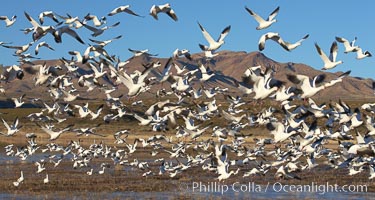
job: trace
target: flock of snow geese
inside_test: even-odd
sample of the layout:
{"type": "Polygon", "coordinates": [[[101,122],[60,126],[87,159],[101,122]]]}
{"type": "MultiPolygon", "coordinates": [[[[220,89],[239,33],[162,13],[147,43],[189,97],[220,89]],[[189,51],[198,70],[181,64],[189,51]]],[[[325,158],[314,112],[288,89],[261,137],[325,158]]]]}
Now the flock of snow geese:
{"type": "MultiPolygon", "coordinates": [[[[209,88],[209,83],[217,74],[212,70],[205,66],[204,59],[194,60],[188,49],[176,49],[163,68],[160,60],[144,64],[144,70],[127,73],[127,66],[136,56],[157,56],[145,50],[128,49],[135,55],[123,62],[105,50],[106,45],[121,39],[121,35],[112,39],[101,41],[89,38],[95,45],[89,45],[84,53],[77,51],[67,52],[73,56],[71,60],[61,59],[61,65],[34,64],[32,60],[35,56],[28,52],[32,45],[36,45],[34,54],[37,56],[42,47],[54,50],[53,45],[39,40],[45,37],[53,37],[56,43],[62,43],[65,35],[71,36],[84,46],[86,42],[80,36],[78,31],[83,28],[90,30],[92,38],[104,34],[106,30],[118,27],[120,21],[106,27],[108,17],[122,13],[126,13],[138,17],[145,17],[134,12],[127,5],[114,8],[107,16],[99,17],[88,13],[85,17],[62,16],[50,11],[41,12],[37,20],[26,12],[23,14],[33,27],[23,29],[25,34],[32,33],[32,41],[23,46],[12,46],[6,42],[1,42],[1,47],[15,50],[14,55],[19,57],[20,65],[14,65],[6,68],[1,76],[2,84],[13,81],[22,81],[24,76],[34,76],[35,87],[45,87],[52,100],[32,99],[33,103],[40,104],[42,108],[39,112],[28,115],[27,119],[35,123],[41,129],[36,133],[24,132],[28,142],[25,146],[9,145],[5,147],[5,154],[25,161],[34,154],[41,153],[49,155],[35,163],[37,174],[45,173],[44,184],[51,182],[47,173],[49,168],[58,168],[61,162],[71,162],[74,169],[83,171],[90,175],[94,173],[102,174],[112,165],[120,165],[142,171],[143,176],[167,176],[174,177],[182,173],[201,169],[207,171],[221,181],[246,169],[252,168],[242,173],[243,177],[275,173],[276,178],[300,178],[301,171],[311,170],[319,165],[329,166],[333,169],[347,169],[349,175],[354,175],[368,170],[370,180],[375,177],[374,167],[375,155],[374,137],[375,133],[375,103],[366,103],[354,109],[343,101],[318,104],[311,98],[320,91],[341,82],[351,71],[346,72],[332,80],[326,81],[326,76],[321,74],[314,77],[298,74],[288,74],[287,78],[294,86],[287,87],[285,83],[274,78],[274,70],[261,66],[250,66],[243,73],[243,82],[234,81],[236,97],[225,88],[215,87],[209,88]],[[113,123],[126,117],[139,121],[139,126],[148,126],[156,134],[147,138],[136,135],[137,129],[129,130],[124,122],[124,129],[113,133],[115,147],[103,142],[92,144],[86,147],[73,139],[65,146],[56,143],[62,134],[69,132],[78,135],[106,137],[112,133],[98,133],[97,129],[100,124],[89,127],[76,127],[80,125],[60,125],[67,119],[76,118],[91,120],[102,120],[106,123],[113,123]],[[106,97],[103,104],[94,109],[89,107],[89,100],[79,105],[76,100],[85,101],[82,96],[86,94],[76,89],[77,85],[87,92],[103,92],[106,97]],[[158,97],[150,107],[144,105],[141,97],[143,93],[148,92],[156,85],[163,86],[156,93],[158,97]],[[252,138],[254,143],[247,143],[254,127],[266,127],[269,133],[257,138],[252,138]],[[155,161],[128,158],[135,157],[139,148],[149,150],[155,161]],[[266,98],[279,106],[264,108],[248,105],[249,100],[256,100],[255,105],[266,98]],[[178,58],[197,62],[197,69],[189,69],[185,66],[179,66],[178,58]],[[48,134],[50,141],[46,146],[38,145],[38,136],[42,134],[48,134]],[[109,160],[95,168],[91,161],[102,158],[109,160]],[[125,95],[114,97],[111,92],[124,90],[125,95]],[[217,103],[215,99],[220,96],[224,98],[223,102],[217,103]],[[135,133],[136,138],[132,141],[127,137],[135,133]],[[328,144],[338,144],[333,148],[328,148],[328,144]],[[221,121],[220,125],[214,126],[215,121],[221,121]],[[252,113],[250,106],[258,110],[252,113]],[[164,87],[167,81],[171,88],[164,87]],[[176,134],[166,135],[174,130],[176,134]],[[48,21],[54,25],[44,25],[48,21]],[[84,67],[90,69],[82,73],[84,67]]],[[[344,44],[345,53],[356,52],[358,60],[372,55],[342,37],[337,37],[331,48],[329,57],[315,44],[318,53],[324,63],[323,69],[332,69],[343,62],[336,59],[338,48],[337,42],[344,44]]],[[[198,22],[199,27],[209,45],[199,44],[207,60],[214,59],[215,53],[224,43],[225,37],[230,33],[231,25],[224,28],[218,39],[214,40],[204,27],[198,22]]],[[[275,41],[287,51],[291,51],[301,45],[304,40],[308,38],[308,34],[295,43],[286,42],[278,33],[269,32],[261,36],[259,42],[259,51],[263,50],[268,39],[275,41]]],[[[276,17],[280,9],[276,8],[265,20],[249,8],[244,8],[258,23],[257,30],[266,29],[276,22],[276,17]]],[[[12,124],[1,118],[5,128],[1,130],[2,137],[11,137],[25,129],[21,124],[23,119],[17,117],[12,124]]],[[[153,5],[149,13],[157,21],[161,13],[167,14],[172,20],[177,21],[177,15],[169,3],[162,5],[153,5]]],[[[8,28],[16,22],[17,17],[0,16],[8,28]]],[[[24,95],[13,99],[16,108],[22,107],[26,100],[24,95]]],[[[18,188],[25,179],[23,170],[18,179],[12,183],[18,188]]],[[[3,93],[8,93],[2,88],[3,93]]]]}

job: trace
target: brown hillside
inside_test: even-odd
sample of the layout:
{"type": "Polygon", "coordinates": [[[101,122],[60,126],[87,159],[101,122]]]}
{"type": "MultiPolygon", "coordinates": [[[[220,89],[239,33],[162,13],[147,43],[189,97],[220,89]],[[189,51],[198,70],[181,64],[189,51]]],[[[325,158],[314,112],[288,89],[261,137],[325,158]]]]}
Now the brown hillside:
{"type": "MultiPolygon", "coordinates": [[[[196,54],[192,55],[194,61],[189,61],[183,58],[177,60],[180,66],[187,65],[190,70],[197,68],[198,61],[202,62],[226,80],[224,83],[220,81],[220,85],[228,88],[233,89],[232,82],[233,79],[241,80],[241,76],[247,67],[258,65],[272,68],[275,72],[275,77],[281,81],[285,81],[288,86],[292,84],[286,80],[286,74],[303,74],[312,77],[318,74],[322,73],[326,74],[326,80],[329,81],[342,73],[332,73],[318,70],[306,65],[298,63],[280,63],[269,58],[259,52],[252,52],[250,53],[242,52],[222,51],[210,62],[205,62],[202,58],[203,54],[196,54]]],[[[346,77],[342,83],[340,83],[317,94],[314,98],[328,100],[330,99],[335,100],[339,98],[350,100],[375,100],[374,90],[372,88],[373,79],[363,79],[351,77],[346,77]]],[[[46,87],[34,86],[33,75],[26,73],[23,81],[15,80],[10,83],[1,83],[6,91],[6,96],[1,99],[17,96],[25,93],[30,97],[49,98],[46,87]]],[[[132,73],[135,69],[141,71],[145,68],[141,65],[158,59],[162,64],[160,71],[168,58],[157,58],[137,57],[130,62],[127,66],[127,71],[132,73]]],[[[97,90],[89,93],[84,93],[84,88],[80,88],[77,84],[76,88],[84,95],[80,96],[101,98],[105,96],[97,90]]],[[[60,60],[51,60],[45,61],[39,60],[34,62],[36,64],[41,64],[45,62],[49,65],[61,65],[60,60]]],[[[117,94],[126,93],[126,87],[120,85],[117,94]]],[[[88,66],[79,66],[85,71],[89,71],[88,66]]],[[[154,90],[158,89],[162,86],[155,86],[154,90]]],[[[166,83],[163,87],[170,87],[166,83]]],[[[173,67],[171,72],[174,72],[173,67]]],[[[28,67],[26,65],[22,67],[28,67]]]]}

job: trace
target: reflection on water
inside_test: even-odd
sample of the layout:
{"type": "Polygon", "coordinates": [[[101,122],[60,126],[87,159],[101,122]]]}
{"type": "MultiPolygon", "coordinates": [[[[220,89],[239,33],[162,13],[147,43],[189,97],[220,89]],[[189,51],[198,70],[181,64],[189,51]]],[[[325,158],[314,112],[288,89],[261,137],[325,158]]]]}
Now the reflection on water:
{"type": "Polygon", "coordinates": [[[77,192],[66,194],[57,194],[53,193],[32,196],[24,194],[0,194],[0,199],[35,199],[33,198],[42,199],[135,199],[177,199],[185,198],[202,199],[250,199],[314,199],[375,199],[375,193],[326,193],[322,195],[314,193],[297,193],[275,192],[271,191],[266,193],[254,193],[244,192],[242,193],[228,192],[223,195],[220,193],[213,193],[169,192],[117,192],[107,193],[103,192],[99,193],[91,192],[83,192],[81,193],[77,192]]]}
{"type": "MultiPolygon", "coordinates": [[[[61,200],[69,199],[233,199],[291,199],[375,199],[375,193],[367,192],[369,193],[349,193],[329,192],[322,194],[309,192],[297,193],[277,192],[271,189],[266,192],[255,192],[251,191],[245,192],[237,192],[233,190],[229,190],[222,194],[222,192],[199,192],[191,190],[192,186],[187,184],[185,185],[181,185],[174,191],[152,192],[135,192],[131,191],[117,192],[71,192],[67,191],[61,192],[49,192],[45,194],[40,194],[30,195],[27,190],[23,191],[22,188],[13,194],[0,191],[0,199],[63,199],[61,200]]],[[[11,166],[18,163],[23,163],[25,162],[32,163],[41,159],[47,158],[51,154],[36,154],[28,157],[27,161],[22,161],[16,157],[10,157],[0,152],[0,165],[7,166],[11,166]]],[[[172,185],[179,185],[179,181],[173,180],[169,182],[172,185]]],[[[71,159],[71,155],[65,158],[67,159],[71,159]]],[[[2,174],[3,178],[7,176],[6,174],[2,174]]],[[[123,170],[127,171],[126,166],[123,170]]],[[[7,171],[13,171],[11,168],[7,171]]]]}

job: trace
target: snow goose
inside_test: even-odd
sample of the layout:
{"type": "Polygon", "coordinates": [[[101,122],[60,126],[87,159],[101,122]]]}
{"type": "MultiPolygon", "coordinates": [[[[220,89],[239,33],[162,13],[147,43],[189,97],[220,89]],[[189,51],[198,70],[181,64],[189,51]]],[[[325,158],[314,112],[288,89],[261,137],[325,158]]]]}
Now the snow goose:
{"type": "Polygon", "coordinates": [[[16,65],[12,65],[12,66],[6,68],[0,76],[0,80],[4,81],[9,82],[15,79],[16,78],[21,80],[24,76],[24,73],[21,67],[16,65]]]}
{"type": "Polygon", "coordinates": [[[367,155],[365,154],[372,156],[374,155],[374,151],[372,150],[372,146],[369,144],[355,144],[351,146],[347,151],[348,154],[357,155],[357,156],[362,155],[367,155]]]}
{"type": "Polygon", "coordinates": [[[185,72],[187,70],[186,67],[186,65],[185,65],[181,68],[175,63],[174,62],[172,63],[174,67],[176,70],[177,75],[182,75],[184,71],[185,72]]]}
{"type": "Polygon", "coordinates": [[[165,81],[174,81],[174,79],[172,77],[172,73],[170,71],[172,67],[172,66],[171,62],[172,58],[169,58],[165,64],[162,72],[161,73],[156,70],[152,70],[151,73],[153,73],[155,75],[156,81],[162,84],[162,88],[165,81]]]}
{"type": "Polygon", "coordinates": [[[286,140],[290,137],[294,135],[299,134],[298,129],[294,129],[289,126],[285,126],[283,123],[279,122],[271,122],[266,124],[267,129],[271,131],[270,133],[274,136],[274,141],[275,143],[282,142],[286,140]]]}
{"type": "Polygon", "coordinates": [[[209,44],[209,46],[204,46],[206,45],[199,44],[200,48],[204,51],[214,51],[220,48],[225,42],[224,43],[224,38],[227,36],[230,31],[231,26],[227,26],[221,33],[218,39],[215,41],[209,33],[204,29],[202,25],[198,22],[198,24],[201,30],[203,35],[209,44]]]}
{"type": "Polygon", "coordinates": [[[41,12],[39,15],[39,20],[40,24],[42,24],[43,26],[44,21],[44,17],[48,17],[50,18],[57,23],[60,23],[57,18],[53,11],[43,11],[45,12],[41,12]]]}
{"type": "Polygon", "coordinates": [[[95,43],[101,46],[102,47],[103,47],[112,42],[115,40],[119,39],[123,36],[122,35],[118,35],[120,36],[117,36],[109,40],[106,40],[102,41],[96,40],[89,38],[90,41],[95,43]]]}
{"type": "Polygon", "coordinates": [[[259,51],[263,51],[265,47],[265,44],[268,39],[272,39],[273,41],[278,42],[278,41],[280,38],[279,33],[272,32],[268,32],[268,33],[263,34],[260,38],[258,42],[258,47],[259,51]]]}
{"type": "Polygon", "coordinates": [[[185,122],[185,126],[187,130],[193,131],[198,129],[200,125],[194,125],[194,121],[191,117],[187,116],[189,117],[182,116],[185,122]]]}
{"type": "Polygon", "coordinates": [[[130,8],[130,5],[126,5],[124,6],[120,6],[116,8],[115,8],[107,15],[109,16],[113,16],[119,13],[123,12],[136,16],[141,17],[141,16],[137,14],[128,8],[130,8]]]}
{"type": "Polygon", "coordinates": [[[163,13],[167,14],[170,17],[175,21],[179,20],[178,19],[176,14],[174,10],[172,9],[170,4],[168,3],[161,5],[153,5],[150,10],[150,14],[154,19],[158,20],[158,14],[162,12],[163,13]]]}
{"type": "Polygon", "coordinates": [[[191,88],[190,83],[190,76],[188,75],[189,76],[182,77],[178,77],[176,82],[173,84],[171,86],[172,89],[175,89],[180,92],[184,92],[190,88],[191,88]]]}
{"type": "Polygon", "coordinates": [[[245,8],[247,11],[258,23],[259,24],[258,27],[255,28],[258,30],[265,29],[269,27],[278,20],[275,19],[279,11],[279,7],[278,7],[268,16],[267,20],[264,19],[254,12],[245,6],[245,8]]]}
{"type": "Polygon", "coordinates": [[[23,126],[19,125],[19,121],[18,117],[16,117],[12,125],[10,125],[2,118],[3,123],[7,130],[7,133],[5,134],[1,132],[0,133],[2,135],[7,136],[11,136],[18,132],[19,130],[19,129],[23,126]]]}
{"type": "Polygon", "coordinates": [[[82,44],[86,44],[84,42],[76,32],[68,26],[61,26],[57,28],[52,32],[52,34],[54,37],[56,43],[62,43],[62,35],[65,33],[76,39],[76,40],[82,44]]]}
{"type": "Polygon", "coordinates": [[[138,140],[135,139],[133,145],[129,144],[126,144],[126,148],[127,147],[129,151],[128,154],[132,154],[136,151],[137,143],[138,145],[138,140]]]}
{"type": "Polygon", "coordinates": [[[80,118],[84,118],[88,116],[91,112],[88,107],[88,101],[84,106],[76,105],[73,106],[78,109],[80,118]]]}
{"type": "Polygon", "coordinates": [[[363,124],[363,120],[362,119],[360,110],[357,107],[354,111],[354,112],[351,117],[349,129],[351,130],[356,128],[362,125],[363,124]]]}
{"type": "Polygon", "coordinates": [[[361,60],[359,59],[363,59],[367,57],[372,57],[372,54],[368,51],[363,52],[362,48],[358,47],[355,51],[357,54],[356,59],[361,60]]]}
{"type": "Polygon", "coordinates": [[[273,92],[277,91],[280,86],[282,86],[283,82],[280,81],[273,78],[266,74],[264,77],[254,84],[253,88],[255,95],[253,98],[256,100],[261,100],[266,98],[272,94],[273,92]]]}
{"type": "Polygon", "coordinates": [[[146,57],[152,56],[156,56],[159,54],[152,54],[148,53],[149,50],[148,49],[140,50],[136,50],[128,48],[128,50],[134,54],[132,58],[137,57],[143,55],[148,56],[146,57]]]}
{"type": "Polygon", "coordinates": [[[79,16],[73,17],[69,14],[67,13],[66,15],[68,16],[63,16],[55,14],[57,15],[55,16],[61,17],[59,18],[63,19],[65,24],[71,24],[77,22],[75,21],[80,21],[78,17],[79,16]]]}
{"type": "Polygon", "coordinates": [[[102,167],[102,168],[99,172],[98,170],[98,174],[102,175],[103,174],[105,173],[105,168],[107,167],[103,166],[102,167]]]}
{"type": "Polygon", "coordinates": [[[90,176],[93,174],[93,168],[90,169],[90,170],[85,173],[90,176]]]}
{"type": "Polygon", "coordinates": [[[80,95],[80,94],[73,95],[73,94],[67,91],[63,90],[60,91],[66,96],[62,99],[66,102],[70,102],[73,101],[77,99],[79,99],[80,95]]]}
{"type": "Polygon", "coordinates": [[[336,57],[338,52],[338,48],[337,43],[338,42],[334,41],[331,46],[330,51],[330,55],[328,58],[327,56],[321,49],[318,45],[319,44],[315,43],[315,46],[317,50],[319,55],[323,61],[324,62],[324,66],[323,66],[322,70],[326,70],[334,68],[338,65],[343,63],[343,61],[339,60],[340,61],[336,61],[336,57]]]}
{"type": "Polygon", "coordinates": [[[21,170],[20,174],[21,174],[19,178],[18,177],[17,181],[13,182],[13,185],[16,187],[18,187],[20,183],[22,183],[24,180],[23,170],[22,172],[21,170]]]}
{"type": "Polygon", "coordinates": [[[210,61],[211,60],[218,55],[218,53],[214,53],[214,51],[211,51],[207,50],[209,51],[204,51],[204,56],[206,60],[206,61],[210,61]]]}
{"type": "MultiPolygon", "coordinates": [[[[217,161],[217,172],[219,175],[219,177],[217,178],[219,181],[227,179],[232,175],[236,175],[239,171],[240,170],[239,168],[235,171],[229,171],[229,165],[230,165],[228,161],[227,160],[227,155],[225,151],[222,152],[223,153],[219,153],[216,151],[215,152],[215,157],[217,161]],[[224,157],[224,161],[220,158],[223,157],[224,157]],[[225,156],[222,156],[223,155],[225,156]]],[[[216,149],[216,147],[214,148],[216,149]]],[[[220,152],[222,151],[218,151],[220,152]]]]}
{"type": "Polygon", "coordinates": [[[261,65],[256,65],[258,66],[247,67],[247,68],[244,73],[243,76],[243,77],[247,77],[249,78],[254,82],[255,82],[260,79],[261,79],[262,75],[266,73],[264,72],[266,71],[262,70],[261,65]]]}
{"type": "Polygon", "coordinates": [[[286,178],[284,179],[293,178],[299,180],[301,180],[301,178],[296,175],[291,173],[287,173],[285,170],[285,169],[283,165],[279,167],[275,175],[276,178],[286,178]]]}
{"type": "Polygon", "coordinates": [[[301,39],[298,41],[294,43],[291,43],[284,41],[281,37],[278,42],[285,50],[290,51],[291,51],[301,45],[303,41],[307,39],[309,36],[309,34],[306,35],[301,39]]]}
{"type": "Polygon", "coordinates": [[[295,84],[301,84],[301,87],[302,93],[300,97],[303,98],[308,98],[313,96],[320,91],[337,83],[342,81],[343,78],[349,75],[351,71],[347,71],[339,76],[339,77],[319,86],[317,85],[323,82],[326,76],[324,74],[320,74],[311,79],[307,76],[303,75],[294,75],[288,74],[286,78],[295,84]]]}
{"type": "Polygon", "coordinates": [[[347,39],[340,37],[335,37],[336,41],[342,43],[343,43],[344,47],[345,47],[345,49],[344,53],[355,52],[358,47],[359,46],[354,46],[356,40],[357,40],[356,36],[355,39],[351,42],[350,43],[347,39]]]}
{"type": "Polygon", "coordinates": [[[327,117],[332,113],[332,109],[324,110],[325,106],[326,107],[325,103],[321,104],[322,105],[317,105],[313,99],[309,98],[308,99],[309,107],[306,109],[309,111],[314,114],[314,115],[316,118],[327,117]]]}
{"type": "Polygon", "coordinates": [[[35,164],[38,168],[36,173],[41,173],[42,172],[46,169],[44,165],[46,164],[43,162],[39,163],[41,162],[36,161],[35,164]]]}
{"type": "Polygon", "coordinates": [[[201,73],[201,78],[199,80],[202,82],[204,82],[208,80],[212,77],[215,76],[215,73],[209,70],[209,67],[206,68],[201,62],[199,65],[199,70],[201,73]],[[207,72],[211,72],[210,74],[207,72]]]}
{"type": "Polygon", "coordinates": [[[127,94],[128,98],[135,97],[139,95],[141,93],[147,91],[147,85],[149,82],[146,78],[152,69],[152,67],[150,67],[144,71],[138,78],[137,82],[134,82],[132,78],[125,72],[124,72],[121,74],[115,72],[120,81],[128,88],[128,92],[127,94]]]}
{"type": "Polygon", "coordinates": [[[275,100],[275,101],[282,102],[287,100],[291,100],[293,96],[294,96],[301,93],[302,91],[294,87],[290,87],[286,88],[286,86],[282,85],[274,94],[269,97],[276,99],[275,100]]]}
{"type": "Polygon", "coordinates": [[[102,111],[104,106],[104,104],[101,104],[96,110],[95,112],[90,111],[92,112],[90,112],[91,118],[91,120],[94,120],[98,118],[102,111]]]}
{"type": "Polygon", "coordinates": [[[94,79],[98,79],[102,77],[107,74],[107,71],[103,71],[104,66],[105,65],[101,62],[98,68],[97,66],[96,66],[91,63],[88,63],[90,68],[91,68],[94,73],[94,79]]]}
{"type": "Polygon", "coordinates": [[[2,20],[6,23],[6,27],[12,26],[15,22],[17,17],[16,15],[12,16],[10,20],[7,16],[0,16],[0,20],[2,20]]]}
{"type": "Polygon", "coordinates": [[[0,45],[6,48],[16,49],[15,54],[18,55],[19,55],[27,51],[34,42],[31,42],[24,45],[20,46],[0,45]]]}
{"type": "Polygon", "coordinates": [[[90,48],[87,48],[84,53],[82,57],[82,54],[78,51],[69,51],[68,53],[71,55],[75,56],[76,58],[75,62],[78,63],[80,63],[85,64],[90,58],[89,54],[90,52],[90,48]]]}
{"type": "Polygon", "coordinates": [[[151,117],[149,117],[146,119],[136,114],[133,114],[134,118],[138,120],[139,121],[139,125],[147,125],[151,124],[152,121],[153,123],[153,118],[151,117]]]}
{"type": "Polygon", "coordinates": [[[22,94],[24,95],[20,95],[22,96],[18,98],[12,98],[13,101],[15,105],[15,108],[18,108],[22,106],[22,105],[26,102],[22,101],[26,94],[22,94]]]}
{"type": "Polygon", "coordinates": [[[48,184],[49,182],[49,177],[47,173],[46,176],[43,180],[43,182],[44,184],[48,184]]]}
{"type": "Polygon", "coordinates": [[[191,61],[192,59],[191,55],[189,50],[185,49],[180,50],[177,48],[173,53],[173,58],[176,59],[181,56],[186,56],[184,57],[191,61]]]}
{"type": "Polygon", "coordinates": [[[106,23],[106,17],[104,17],[104,16],[99,19],[96,15],[91,15],[89,12],[84,18],[83,22],[81,23],[85,24],[88,21],[92,20],[94,25],[94,26],[99,27],[97,26],[101,26],[101,25],[106,23]]]}
{"type": "Polygon", "coordinates": [[[54,47],[53,49],[49,44],[44,41],[39,43],[36,45],[35,51],[35,55],[38,55],[39,51],[39,48],[44,46],[45,47],[49,49],[54,51],[54,47]]]}
{"type": "Polygon", "coordinates": [[[223,110],[222,109],[222,113],[224,118],[232,123],[236,123],[236,124],[240,123],[241,120],[245,117],[246,117],[246,114],[242,114],[242,115],[237,117],[230,114],[223,110]]]}
{"type": "Polygon", "coordinates": [[[38,124],[37,124],[41,129],[49,135],[50,135],[50,141],[58,139],[61,134],[65,132],[70,130],[73,125],[69,125],[63,129],[62,129],[59,131],[54,131],[49,127],[46,125],[47,126],[42,126],[38,124]]]}
{"type": "Polygon", "coordinates": [[[258,45],[259,52],[260,51],[264,50],[266,41],[269,39],[271,39],[276,42],[281,46],[287,51],[291,51],[301,45],[303,41],[309,37],[308,33],[307,35],[306,35],[300,40],[294,43],[290,43],[286,41],[283,40],[279,34],[279,33],[272,32],[268,32],[268,33],[262,35],[259,40],[258,45]]]}
{"type": "Polygon", "coordinates": [[[33,27],[32,29],[33,33],[32,35],[33,41],[36,41],[40,39],[46,35],[47,33],[51,33],[55,30],[54,27],[50,26],[42,26],[28,14],[29,13],[24,12],[25,15],[28,20],[32,25],[33,27]]]}
{"type": "Polygon", "coordinates": [[[307,165],[302,167],[303,170],[307,170],[306,169],[310,170],[316,167],[317,166],[319,165],[315,162],[314,155],[314,153],[311,153],[309,157],[310,158],[306,158],[307,164],[307,165]]]}

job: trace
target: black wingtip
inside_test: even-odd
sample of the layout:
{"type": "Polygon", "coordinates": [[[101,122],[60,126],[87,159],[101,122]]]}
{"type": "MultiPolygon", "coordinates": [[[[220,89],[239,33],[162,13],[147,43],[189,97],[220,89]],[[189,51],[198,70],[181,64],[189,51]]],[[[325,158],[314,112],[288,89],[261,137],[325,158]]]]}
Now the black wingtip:
{"type": "Polygon", "coordinates": [[[297,78],[295,75],[291,74],[286,74],[287,79],[292,82],[292,83],[297,84],[301,81],[298,79],[297,78]]]}
{"type": "Polygon", "coordinates": [[[251,10],[247,7],[245,5],[245,9],[247,10],[247,13],[248,11],[250,15],[254,15],[255,14],[251,11],[253,10],[251,10]]]}
{"type": "Polygon", "coordinates": [[[223,33],[229,32],[231,28],[231,25],[227,26],[222,32],[223,33]]]}
{"type": "Polygon", "coordinates": [[[340,75],[340,78],[342,78],[350,75],[351,71],[352,70],[349,70],[340,75]]]}
{"type": "Polygon", "coordinates": [[[205,46],[201,44],[199,44],[200,49],[203,51],[205,51],[205,46]]]}
{"type": "Polygon", "coordinates": [[[203,30],[204,32],[204,29],[200,23],[199,22],[198,20],[197,22],[202,32],[203,30]]]}

